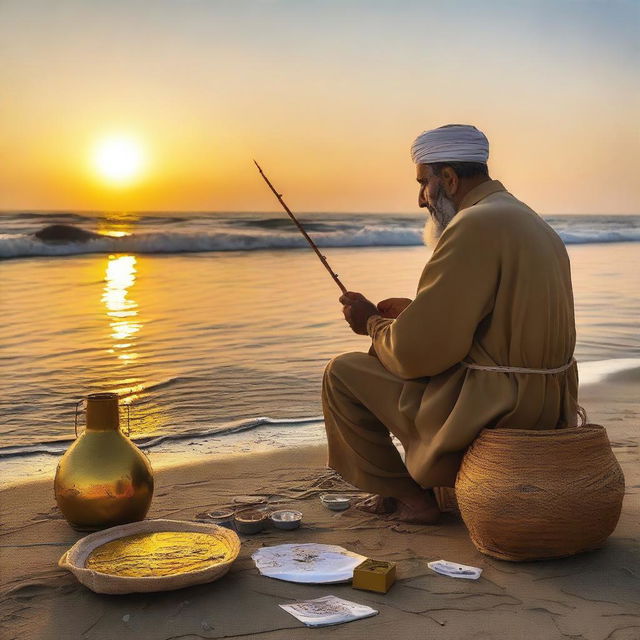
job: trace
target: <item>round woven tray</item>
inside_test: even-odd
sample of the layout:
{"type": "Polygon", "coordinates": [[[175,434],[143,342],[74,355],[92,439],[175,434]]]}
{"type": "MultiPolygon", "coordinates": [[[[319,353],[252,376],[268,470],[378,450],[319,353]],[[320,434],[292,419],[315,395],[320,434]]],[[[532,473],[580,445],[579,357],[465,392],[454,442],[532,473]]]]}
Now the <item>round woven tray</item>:
{"type": "Polygon", "coordinates": [[[465,453],[456,481],[456,495],[461,515],[478,550],[493,557],[514,561],[548,559],[568,556],[601,547],[615,528],[619,518],[624,492],[624,477],[602,426],[590,424],[581,427],[552,430],[485,429],[465,453]]]}
{"type": "Polygon", "coordinates": [[[219,525],[159,519],[131,523],[110,528],[87,535],[74,544],[59,560],[59,566],[72,572],[80,582],[96,593],[121,594],[136,592],[152,592],[178,589],[189,586],[215,581],[225,574],[239,554],[240,542],[236,533],[219,525]],[[229,558],[223,562],[198,570],[158,577],[137,577],[121,576],[99,572],[86,568],[85,564],[92,551],[108,542],[124,537],[142,533],[163,532],[194,532],[210,534],[223,541],[229,550],[229,558]]]}

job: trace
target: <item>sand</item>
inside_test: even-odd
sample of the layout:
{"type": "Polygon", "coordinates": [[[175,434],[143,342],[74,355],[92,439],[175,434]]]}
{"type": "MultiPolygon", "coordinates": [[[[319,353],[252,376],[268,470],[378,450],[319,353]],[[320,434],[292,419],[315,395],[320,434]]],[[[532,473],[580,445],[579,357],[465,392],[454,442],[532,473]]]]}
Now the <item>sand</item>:
{"type": "Polygon", "coordinates": [[[255,536],[243,536],[240,556],[227,576],[217,582],[177,591],[146,595],[105,596],[92,593],[56,565],[59,556],[82,535],[71,530],[55,507],[51,481],[22,484],[0,492],[1,517],[0,530],[0,637],[4,640],[86,639],[95,640],[229,638],[285,639],[314,638],[455,639],[556,640],[569,638],[591,640],[638,640],[640,636],[640,484],[637,382],[628,378],[592,386],[582,399],[593,421],[606,425],[615,452],[626,474],[627,490],[620,523],[604,549],[565,560],[514,564],[491,559],[475,551],[458,516],[446,514],[437,526],[406,525],[353,510],[333,514],[321,505],[317,495],[337,482],[325,469],[325,447],[309,447],[241,457],[200,459],[195,464],[160,470],[156,476],[156,491],[149,517],[191,520],[201,511],[231,506],[238,497],[264,498],[279,508],[292,507],[304,512],[303,527],[294,531],[269,530],[255,536]],[[398,563],[398,581],[386,595],[354,590],[350,585],[299,585],[259,576],[249,555],[260,546],[292,541],[333,543],[374,558],[398,563]],[[323,630],[308,629],[276,605],[330,594],[378,608],[379,616],[323,630]],[[426,562],[442,558],[484,568],[479,581],[456,580],[433,574],[426,562]]]}

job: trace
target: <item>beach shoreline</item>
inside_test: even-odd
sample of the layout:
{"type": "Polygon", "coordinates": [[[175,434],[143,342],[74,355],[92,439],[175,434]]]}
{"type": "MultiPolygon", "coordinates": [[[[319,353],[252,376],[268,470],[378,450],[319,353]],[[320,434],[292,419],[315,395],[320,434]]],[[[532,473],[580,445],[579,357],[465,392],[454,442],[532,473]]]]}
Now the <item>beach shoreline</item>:
{"type": "MultiPolygon", "coordinates": [[[[326,442],[322,415],[303,419],[279,420],[272,421],[264,418],[251,418],[244,422],[257,425],[237,429],[233,423],[226,428],[207,430],[201,435],[180,434],[176,437],[158,436],[159,444],[146,442],[156,438],[147,438],[142,448],[155,470],[159,470],[188,464],[195,459],[224,459],[241,455],[254,455],[296,447],[319,446],[326,442]]],[[[637,381],[640,370],[640,358],[622,358],[598,361],[579,362],[580,394],[588,405],[591,398],[600,398],[603,386],[615,382],[624,387],[637,381]]],[[[31,481],[52,478],[60,456],[73,441],[51,447],[54,452],[3,456],[4,451],[0,449],[0,491],[31,481]]]]}
{"type": "Polygon", "coordinates": [[[140,638],[159,639],[208,637],[306,638],[313,634],[276,605],[330,594],[378,608],[380,615],[330,630],[336,638],[412,638],[428,632],[432,638],[465,638],[471,629],[495,639],[559,640],[571,636],[594,640],[631,640],[640,636],[640,578],[633,567],[640,563],[640,437],[637,429],[639,408],[634,392],[638,380],[617,380],[615,374],[580,397],[592,422],[605,424],[615,453],[625,473],[627,487],[620,524],[602,550],[563,560],[533,563],[507,563],[482,556],[472,545],[461,520],[447,513],[436,527],[421,527],[378,518],[352,509],[342,513],[327,512],[318,499],[319,492],[336,487],[325,467],[326,449],[321,445],[222,457],[204,457],[196,462],[156,469],[156,490],[149,517],[193,520],[197,513],[262,498],[274,507],[293,507],[304,512],[303,528],[293,532],[271,530],[256,536],[243,536],[241,554],[228,575],[218,582],[168,593],[111,597],[93,594],[56,565],[63,552],[82,536],[67,525],[55,506],[51,478],[29,482],[0,491],[2,510],[0,533],[1,570],[0,607],[4,638],[26,640],[140,638]],[[259,577],[250,556],[257,547],[293,541],[338,544],[369,557],[398,562],[398,582],[387,595],[353,590],[349,585],[301,585],[259,577]],[[425,563],[442,558],[484,568],[480,581],[457,581],[433,574],[425,563]]]}

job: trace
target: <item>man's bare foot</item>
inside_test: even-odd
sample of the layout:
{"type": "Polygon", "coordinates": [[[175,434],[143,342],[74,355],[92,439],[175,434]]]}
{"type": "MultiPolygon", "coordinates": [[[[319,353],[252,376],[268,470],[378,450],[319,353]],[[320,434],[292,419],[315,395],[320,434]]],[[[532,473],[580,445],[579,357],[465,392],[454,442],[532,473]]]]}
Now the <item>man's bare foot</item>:
{"type": "Polygon", "coordinates": [[[397,507],[396,500],[393,498],[385,497],[378,495],[370,495],[370,496],[356,503],[356,508],[363,511],[379,515],[386,515],[395,512],[397,507]]]}
{"type": "Polygon", "coordinates": [[[366,512],[381,515],[392,515],[393,519],[415,524],[433,524],[440,518],[440,512],[432,490],[428,489],[418,496],[395,498],[373,495],[355,504],[356,508],[366,512]]]}
{"type": "Polygon", "coordinates": [[[397,509],[394,515],[394,519],[409,523],[418,524],[435,524],[439,518],[441,513],[432,490],[427,488],[421,496],[417,496],[397,498],[397,509]]]}

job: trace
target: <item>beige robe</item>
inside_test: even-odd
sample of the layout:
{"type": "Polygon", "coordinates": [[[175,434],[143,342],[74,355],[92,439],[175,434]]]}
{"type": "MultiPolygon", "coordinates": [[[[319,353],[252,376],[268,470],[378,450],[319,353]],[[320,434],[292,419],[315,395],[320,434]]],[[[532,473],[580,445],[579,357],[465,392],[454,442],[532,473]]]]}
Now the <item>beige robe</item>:
{"type": "Polygon", "coordinates": [[[468,193],[453,221],[447,226],[421,276],[415,300],[394,321],[373,315],[367,326],[377,357],[357,352],[336,357],[326,368],[323,389],[323,402],[329,449],[329,465],[361,489],[387,495],[411,494],[420,487],[453,486],[463,452],[483,428],[550,429],[576,425],[578,380],[576,364],[564,372],[550,375],[477,371],[459,365],[462,360],[478,364],[544,369],[560,367],[572,359],[575,343],[575,323],[569,259],[563,241],[540,216],[505,190],[500,181],[486,181],[468,193]],[[395,452],[388,431],[399,437],[406,451],[405,465],[395,452]]]}

